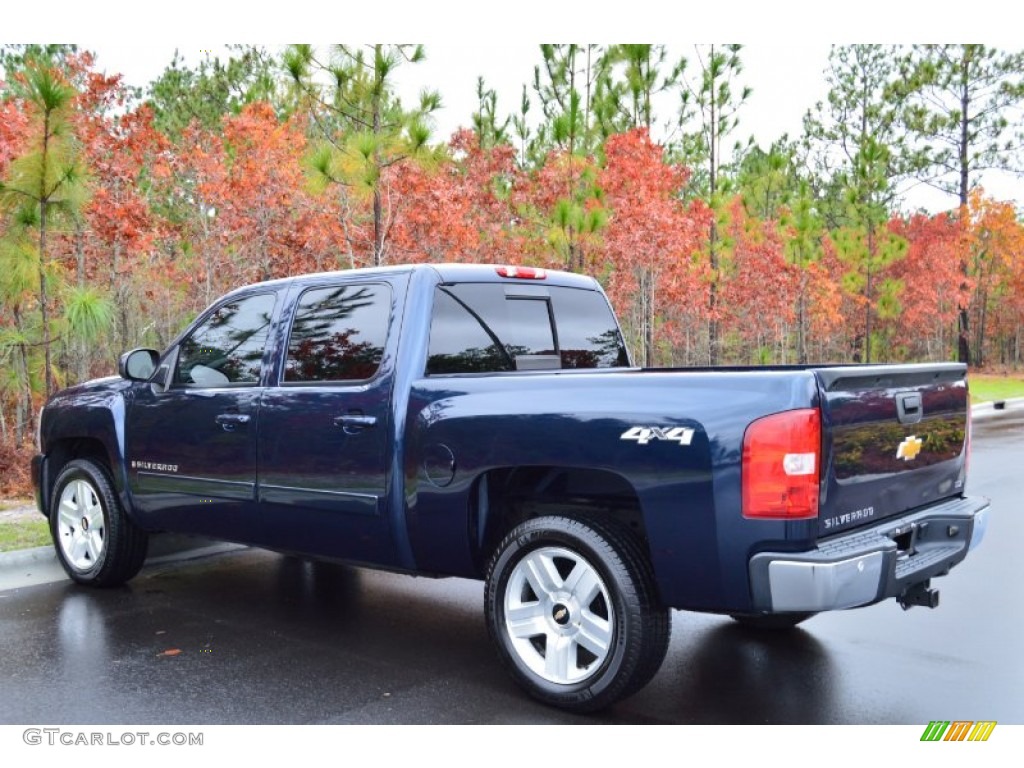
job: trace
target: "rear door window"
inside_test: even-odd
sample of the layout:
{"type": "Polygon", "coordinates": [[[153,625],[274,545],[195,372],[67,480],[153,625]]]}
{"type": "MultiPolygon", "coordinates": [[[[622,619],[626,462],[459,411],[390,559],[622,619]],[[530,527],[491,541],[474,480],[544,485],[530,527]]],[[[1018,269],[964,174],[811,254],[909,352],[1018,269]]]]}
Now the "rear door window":
{"type": "Polygon", "coordinates": [[[348,284],[308,290],[301,296],[291,331],[283,379],[285,383],[309,383],[313,382],[367,380],[375,375],[383,358],[391,310],[391,291],[386,284],[348,284]]]}

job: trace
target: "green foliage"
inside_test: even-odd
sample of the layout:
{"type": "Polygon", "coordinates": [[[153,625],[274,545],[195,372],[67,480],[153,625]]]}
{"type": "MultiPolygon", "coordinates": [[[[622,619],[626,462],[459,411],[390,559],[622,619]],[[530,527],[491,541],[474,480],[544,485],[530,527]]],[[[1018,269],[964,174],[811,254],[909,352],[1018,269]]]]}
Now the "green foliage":
{"type": "Polygon", "coordinates": [[[550,150],[555,150],[586,157],[595,155],[603,138],[596,115],[599,87],[610,63],[598,45],[557,44],[540,45],[542,64],[535,67],[532,87],[539,101],[544,120],[539,126],[527,149],[530,161],[540,167],[550,150]]]}
{"type": "Polygon", "coordinates": [[[394,90],[393,74],[402,64],[422,61],[426,55],[422,45],[333,46],[326,59],[320,58],[313,46],[303,44],[290,46],[284,55],[283,64],[292,84],[325,142],[317,144],[307,160],[315,189],[323,190],[331,184],[338,184],[360,196],[368,194],[372,201],[372,245],[367,257],[369,264],[380,265],[386,260],[385,243],[389,218],[384,209],[386,203],[382,191],[388,169],[407,160],[427,164],[434,162],[438,152],[430,148],[430,115],[442,106],[440,95],[433,91],[422,91],[417,108],[404,109],[394,90]]]}
{"type": "Polygon", "coordinates": [[[497,112],[497,93],[492,89],[486,88],[483,77],[478,77],[477,88],[478,110],[472,114],[472,124],[481,147],[488,148],[507,143],[509,139],[509,126],[512,120],[512,116],[507,116],[503,119],[499,119],[497,112]]]}
{"type": "Polygon", "coordinates": [[[686,59],[680,59],[666,73],[664,69],[668,55],[666,46],[646,44],[621,44],[607,47],[598,81],[596,112],[603,137],[640,127],[650,130],[655,126],[656,118],[654,107],[655,96],[677,87],[686,65],[686,59]]]}
{"type": "Polygon", "coordinates": [[[900,105],[900,114],[913,143],[913,168],[928,183],[958,198],[961,205],[967,204],[967,193],[978,184],[978,172],[988,169],[1000,169],[1021,172],[1024,166],[1020,151],[1024,146],[1024,130],[1019,119],[1024,100],[1024,52],[1003,52],[980,44],[947,44],[943,45],[917,45],[899,61],[901,79],[892,86],[893,97],[900,105]]]}
{"type": "Polygon", "coordinates": [[[888,319],[896,317],[900,311],[899,297],[904,287],[903,281],[887,277],[879,279],[879,274],[906,255],[908,245],[905,239],[886,230],[869,227],[843,227],[832,234],[838,257],[848,269],[841,277],[842,288],[850,295],[858,297],[864,311],[863,344],[863,362],[871,362],[877,334],[873,330],[875,318],[888,319]]]}
{"type": "Polygon", "coordinates": [[[177,49],[168,68],[148,87],[147,102],[154,110],[156,128],[172,139],[177,139],[185,128],[194,122],[203,128],[213,130],[219,127],[224,116],[239,113],[245,105],[258,101],[271,102],[283,116],[294,110],[296,105],[289,103],[278,82],[277,66],[270,54],[260,47],[234,45],[226,62],[208,53],[195,68],[187,67],[177,49]]]}
{"type": "Polygon", "coordinates": [[[21,298],[32,291],[38,279],[39,269],[38,251],[33,244],[25,235],[22,227],[13,227],[0,241],[0,298],[5,306],[19,303],[21,298]]]}
{"type": "Polygon", "coordinates": [[[735,184],[749,214],[764,219],[777,219],[785,213],[784,208],[791,205],[802,190],[805,195],[809,194],[805,181],[801,179],[798,163],[796,146],[788,141],[788,137],[783,136],[766,151],[757,146],[749,147],[737,164],[735,184]]]}
{"type": "Polygon", "coordinates": [[[819,196],[826,200],[826,215],[830,226],[846,226],[856,221],[884,219],[896,197],[896,183],[912,166],[907,150],[905,133],[900,126],[898,102],[892,98],[894,85],[899,79],[896,48],[878,45],[832,46],[826,78],[829,88],[826,102],[819,102],[804,118],[804,133],[810,164],[816,167],[819,196]]]}
{"type": "MultiPolygon", "coordinates": [[[[86,171],[78,145],[73,134],[71,120],[76,91],[66,80],[62,70],[28,56],[12,90],[30,116],[27,150],[9,164],[6,175],[0,182],[0,210],[9,213],[9,236],[24,237],[28,228],[36,228],[38,263],[38,309],[40,317],[45,393],[48,397],[55,389],[52,361],[51,297],[49,287],[54,273],[49,256],[48,228],[62,221],[69,221],[79,214],[89,194],[86,171]]],[[[30,401],[30,380],[25,382],[24,402],[30,401]]]]}
{"type": "MultiPolygon", "coordinates": [[[[739,125],[739,112],[753,91],[747,86],[738,86],[738,79],[742,73],[741,44],[729,44],[721,46],[711,45],[705,48],[697,47],[695,59],[699,72],[697,81],[683,76],[678,122],[683,135],[674,152],[683,163],[693,168],[694,175],[690,185],[693,193],[716,204],[716,196],[720,191],[722,170],[726,165],[723,155],[722,143],[739,125]]],[[[740,145],[734,145],[734,151],[740,151],[740,145]]]]}
{"type": "Polygon", "coordinates": [[[824,231],[823,220],[818,211],[817,202],[814,198],[810,184],[807,180],[801,180],[798,184],[793,197],[789,198],[789,206],[780,223],[793,228],[793,234],[786,243],[786,253],[789,261],[798,266],[803,267],[819,258],[821,253],[821,239],[824,231]]]}
{"type": "Polygon", "coordinates": [[[41,64],[51,67],[62,67],[68,56],[77,52],[78,46],[71,44],[5,44],[0,46],[0,80],[6,80],[11,79],[11,75],[21,71],[32,65],[41,64]]]}
{"type": "Polygon", "coordinates": [[[97,288],[90,286],[82,286],[68,289],[64,302],[64,323],[69,339],[87,342],[97,342],[110,329],[114,315],[114,307],[110,300],[101,294],[97,288]]]}

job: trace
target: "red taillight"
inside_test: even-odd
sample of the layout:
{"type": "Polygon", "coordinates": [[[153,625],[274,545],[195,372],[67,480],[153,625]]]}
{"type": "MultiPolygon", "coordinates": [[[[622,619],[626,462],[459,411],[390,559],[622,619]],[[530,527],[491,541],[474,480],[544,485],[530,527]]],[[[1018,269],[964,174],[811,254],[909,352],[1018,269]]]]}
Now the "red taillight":
{"type": "Polygon", "coordinates": [[[744,435],[742,457],[742,512],[745,517],[756,518],[795,519],[812,518],[818,516],[821,443],[820,412],[816,409],[800,409],[776,414],[759,419],[748,427],[744,435]]]}
{"type": "Polygon", "coordinates": [[[964,453],[963,480],[965,483],[968,474],[969,468],[971,450],[972,424],[972,412],[969,400],[967,406],[966,432],[964,453]]]}
{"type": "Polygon", "coordinates": [[[525,267],[517,266],[500,266],[495,269],[499,276],[510,278],[531,279],[541,280],[546,279],[546,270],[542,268],[525,267]]]}

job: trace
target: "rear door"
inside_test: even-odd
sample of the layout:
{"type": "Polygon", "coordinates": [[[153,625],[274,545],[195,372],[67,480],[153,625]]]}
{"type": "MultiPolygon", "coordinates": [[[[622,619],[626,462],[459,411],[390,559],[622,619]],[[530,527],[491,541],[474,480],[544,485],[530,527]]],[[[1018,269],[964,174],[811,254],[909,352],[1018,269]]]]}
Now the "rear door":
{"type": "Polygon", "coordinates": [[[819,535],[825,536],[873,523],[964,493],[966,445],[969,407],[964,364],[930,364],[926,365],[841,367],[815,370],[821,392],[826,475],[819,516],[819,535]]]}
{"type": "Polygon", "coordinates": [[[304,286],[293,299],[293,323],[282,342],[283,362],[274,385],[262,397],[259,441],[259,501],[270,547],[388,565],[394,556],[385,507],[391,429],[391,405],[399,314],[407,277],[401,274],[392,280],[359,279],[304,286]]]}

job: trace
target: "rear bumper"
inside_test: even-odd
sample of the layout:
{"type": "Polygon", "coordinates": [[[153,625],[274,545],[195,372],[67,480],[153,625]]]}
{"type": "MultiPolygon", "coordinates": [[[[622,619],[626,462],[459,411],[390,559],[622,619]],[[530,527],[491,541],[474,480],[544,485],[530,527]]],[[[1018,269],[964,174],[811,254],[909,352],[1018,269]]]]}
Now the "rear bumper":
{"type": "Polygon", "coordinates": [[[899,518],[887,520],[869,529],[849,533],[823,542],[814,550],[798,553],[761,552],[750,558],[749,570],[754,606],[759,612],[817,612],[855,607],[902,595],[912,586],[946,573],[980,543],[987,527],[989,500],[979,497],[966,497],[945,502],[899,518]]]}

